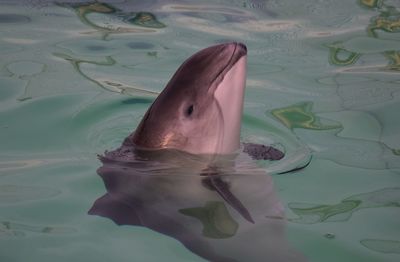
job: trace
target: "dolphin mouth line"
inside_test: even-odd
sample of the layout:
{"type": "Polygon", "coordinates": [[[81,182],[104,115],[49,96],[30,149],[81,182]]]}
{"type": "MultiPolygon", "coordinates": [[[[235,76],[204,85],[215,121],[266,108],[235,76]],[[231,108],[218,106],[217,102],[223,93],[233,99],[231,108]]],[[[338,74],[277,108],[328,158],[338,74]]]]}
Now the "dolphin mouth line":
{"type": "Polygon", "coordinates": [[[210,85],[209,89],[213,89],[214,93],[216,89],[220,81],[221,83],[226,74],[242,57],[247,55],[247,49],[245,45],[239,42],[234,42],[235,46],[233,51],[228,62],[227,63],[224,68],[222,68],[220,72],[217,75],[212,81],[212,85],[210,85]],[[232,61],[235,59],[235,55],[238,54],[239,50],[238,46],[240,46],[245,51],[242,55],[238,55],[236,61],[232,61]],[[218,83],[215,82],[218,81],[218,83]]]}
{"type": "MultiPolygon", "coordinates": [[[[247,55],[247,47],[243,44],[238,42],[234,42],[234,48],[230,56],[229,60],[226,64],[213,80],[211,86],[210,84],[209,91],[211,88],[211,92],[215,94],[219,88],[225,88],[220,86],[229,72],[241,59],[247,55]]],[[[221,100],[215,97],[217,111],[220,116],[221,126],[224,127],[219,130],[218,137],[222,138],[226,132],[225,127],[224,111],[222,107],[221,100]]],[[[224,144],[223,139],[219,139],[219,140],[216,146],[216,151],[220,151],[224,144]]],[[[236,152],[231,152],[234,153],[236,152]]]]}

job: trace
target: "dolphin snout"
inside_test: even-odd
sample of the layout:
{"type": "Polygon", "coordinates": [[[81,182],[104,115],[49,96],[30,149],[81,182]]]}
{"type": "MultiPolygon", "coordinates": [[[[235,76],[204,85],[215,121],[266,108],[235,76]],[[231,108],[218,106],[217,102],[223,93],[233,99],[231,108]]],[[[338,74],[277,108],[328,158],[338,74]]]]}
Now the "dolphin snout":
{"type": "Polygon", "coordinates": [[[245,44],[239,42],[238,44],[237,42],[237,47],[239,48],[246,53],[247,53],[247,48],[245,44]]]}
{"type": "Polygon", "coordinates": [[[230,42],[214,47],[221,47],[224,49],[231,51],[236,54],[239,54],[239,56],[243,56],[247,54],[247,49],[246,45],[240,42],[230,42]]]}

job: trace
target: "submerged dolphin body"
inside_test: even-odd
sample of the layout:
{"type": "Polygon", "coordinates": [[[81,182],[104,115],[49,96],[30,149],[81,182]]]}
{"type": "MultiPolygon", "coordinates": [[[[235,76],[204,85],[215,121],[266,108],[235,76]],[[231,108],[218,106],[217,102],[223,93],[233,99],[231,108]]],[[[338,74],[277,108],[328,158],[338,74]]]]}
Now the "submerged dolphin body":
{"type": "Polygon", "coordinates": [[[95,201],[88,214],[110,217],[116,224],[143,226],[175,238],[193,252],[211,261],[304,261],[304,257],[291,249],[286,241],[284,230],[285,220],[282,206],[274,193],[271,177],[256,167],[248,155],[257,159],[277,160],[283,158],[283,153],[275,148],[248,143],[243,145],[247,154],[239,152],[240,144],[239,139],[246,74],[246,47],[238,42],[213,46],[202,50],[184,62],[148,110],[134,133],[127,137],[118,149],[106,153],[99,158],[103,164],[97,171],[106,186],[107,193],[95,201]]]}
{"type": "MultiPolygon", "coordinates": [[[[193,155],[173,150],[160,150],[152,159],[158,159],[153,161],[138,159],[130,161],[118,161],[114,159],[102,158],[103,166],[98,169],[98,173],[103,180],[107,191],[104,195],[96,200],[90,210],[89,214],[107,217],[119,225],[127,225],[142,226],[174,238],[182,243],[187,249],[209,261],[222,262],[263,262],[267,261],[282,262],[301,262],[306,261],[303,255],[291,248],[286,239],[285,230],[285,220],[283,208],[274,190],[272,178],[261,169],[244,167],[236,167],[234,171],[220,170],[219,174],[210,175],[207,171],[202,171],[201,159],[193,155]],[[219,187],[233,195],[241,204],[251,216],[252,222],[236,208],[231,206],[236,204],[229,203],[209,184],[216,183],[209,180],[214,178],[219,187]]],[[[248,157],[245,153],[241,153],[241,157],[248,157]]]]}

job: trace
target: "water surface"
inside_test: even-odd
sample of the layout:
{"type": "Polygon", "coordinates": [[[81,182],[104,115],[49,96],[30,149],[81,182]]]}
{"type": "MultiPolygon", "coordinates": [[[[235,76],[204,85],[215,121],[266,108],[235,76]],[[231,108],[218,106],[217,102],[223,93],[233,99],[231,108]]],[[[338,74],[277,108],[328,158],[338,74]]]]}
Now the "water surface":
{"type": "MultiPolygon", "coordinates": [[[[305,152],[296,150],[304,145],[312,151],[313,157],[308,167],[297,172],[279,175],[271,174],[276,193],[286,212],[285,237],[292,247],[311,261],[398,261],[400,257],[400,78],[400,2],[395,0],[289,1],[209,1],[202,3],[187,1],[114,1],[100,2],[66,1],[55,3],[39,0],[21,1],[1,0],[0,7],[0,261],[204,261],[175,239],[143,227],[125,225],[117,226],[112,220],[87,214],[94,201],[106,192],[102,179],[95,172],[101,165],[96,154],[118,147],[126,136],[133,131],[148,107],[183,60],[196,51],[213,44],[229,41],[242,41],[248,46],[248,75],[241,140],[270,144],[286,149],[293,157],[305,152]]],[[[260,160],[259,165],[272,173],[283,166],[268,170],[269,164],[260,160]]]]}

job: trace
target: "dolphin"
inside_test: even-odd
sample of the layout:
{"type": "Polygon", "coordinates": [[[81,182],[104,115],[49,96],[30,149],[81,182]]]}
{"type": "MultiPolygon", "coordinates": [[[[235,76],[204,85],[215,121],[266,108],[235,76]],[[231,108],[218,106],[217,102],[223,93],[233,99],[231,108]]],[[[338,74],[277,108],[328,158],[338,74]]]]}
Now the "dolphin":
{"type": "Polygon", "coordinates": [[[230,154],[238,150],[240,146],[240,130],[246,78],[247,49],[244,44],[234,42],[212,46],[198,52],[185,61],[178,69],[169,82],[148,110],[135,131],[127,140],[137,147],[150,149],[171,148],[195,154],[230,154]]]}
{"type": "MultiPolygon", "coordinates": [[[[199,170],[203,179],[203,185],[218,193],[223,200],[230,205],[246,219],[250,222],[254,223],[252,216],[244,205],[231,192],[228,184],[223,182],[218,175],[226,167],[221,166],[221,156],[227,156],[236,154],[240,147],[240,131],[246,78],[247,48],[243,43],[231,42],[212,46],[199,51],[186,60],[178,69],[166,86],[147,111],[135,131],[125,139],[121,147],[100,157],[100,160],[104,163],[108,160],[134,162],[138,158],[161,162],[164,157],[170,164],[173,158],[168,150],[177,150],[192,154],[205,156],[199,163],[203,164],[199,170]],[[220,166],[215,168],[215,164],[220,166]]],[[[256,159],[265,159],[276,160],[281,159],[284,155],[281,151],[272,147],[250,143],[244,143],[244,152],[256,159]]],[[[232,161],[225,161],[228,165],[232,165],[232,161]]],[[[181,158],[178,162],[183,162],[181,158]]]]}
{"type": "Polygon", "coordinates": [[[185,61],[178,69],[166,86],[147,111],[135,131],[126,138],[120,147],[99,157],[103,165],[96,172],[103,179],[107,192],[95,201],[88,214],[108,217],[119,225],[130,225],[143,226],[166,235],[172,236],[193,252],[211,261],[264,261],[268,256],[273,261],[305,261],[303,256],[290,248],[285,238],[284,228],[285,222],[283,208],[274,191],[271,178],[264,170],[255,168],[253,159],[279,160],[284,156],[283,152],[272,147],[250,143],[240,144],[240,132],[246,77],[247,49],[245,44],[234,42],[212,46],[198,52],[185,61]]]}
{"type": "MultiPolygon", "coordinates": [[[[125,139],[122,148],[136,148],[136,155],[145,154],[145,150],[175,149],[193,154],[210,155],[213,162],[221,155],[229,155],[237,152],[240,147],[240,130],[246,79],[247,47],[242,43],[232,42],[211,46],[196,53],[186,60],[178,69],[166,86],[147,111],[135,131],[125,139]]],[[[242,204],[230,191],[228,185],[222,182],[218,176],[214,176],[215,172],[203,172],[204,182],[212,190],[218,192],[223,199],[240,213],[250,222],[254,222],[249,212],[242,204]]],[[[277,149],[256,144],[244,143],[245,152],[254,157],[263,152],[262,159],[279,159],[283,157],[283,153],[277,149]],[[260,150],[260,145],[264,151],[260,150]]],[[[206,163],[203,169],[207,170],[214,164],[206,163]]],[[[117,151],[120,157],[122,149],[117,151]]],[[[151,158],[155,159],[154,152],[151,158]]]]}

